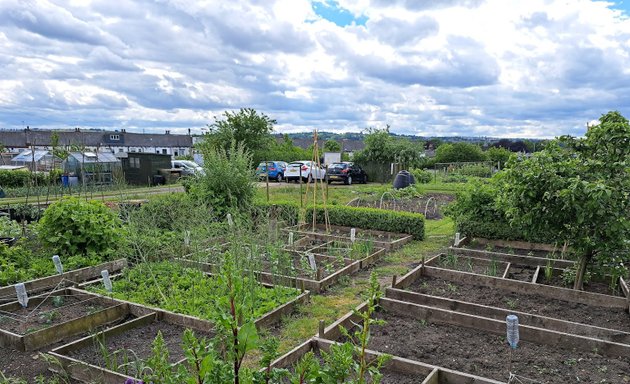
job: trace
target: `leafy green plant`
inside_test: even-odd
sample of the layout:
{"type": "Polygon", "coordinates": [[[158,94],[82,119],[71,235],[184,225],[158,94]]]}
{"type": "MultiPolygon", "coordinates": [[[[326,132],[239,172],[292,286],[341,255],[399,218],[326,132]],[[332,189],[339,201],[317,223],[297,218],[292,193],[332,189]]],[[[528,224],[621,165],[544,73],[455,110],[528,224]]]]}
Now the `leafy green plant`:
{"type": "Polygon", "coordinates": [[[425,184],[430,182],[433,178],[433,174],[430,172],[423,169],[413,169],[411,172],[413,175],[417,183],[425,184]]]}
{"type": "Polygon", "coordinates": [[[121,223],[119,217],[102,203],[95,201],[86,201],[71,197],[57,201],[49,206],[40,220],[38,227],[39,234],[43,244],[61,255],[84,255],[92,252],[97,253],[107,250],[120,238],[121,233],[120,229],[121,223]]]}
{"type": "Polygon", "coordinates": [[[486,274],[490,276],[496,277],[498,274],[498,264],[497,260],[493,259],[492,259],[486,271],[486,274]]]}
{"type": "Polygon", "coordinates": [[[545,281],[550,282],[553,276],[553,265],[552,260],[547,260],[544,270],[545,281]]]}
{"type": "Polygon", "coordinates": [[[22,233],[22,229],[20,225],[16,222],[12,220],[5,216],[0,216],[0,237],[19,237],[22,233]]]}

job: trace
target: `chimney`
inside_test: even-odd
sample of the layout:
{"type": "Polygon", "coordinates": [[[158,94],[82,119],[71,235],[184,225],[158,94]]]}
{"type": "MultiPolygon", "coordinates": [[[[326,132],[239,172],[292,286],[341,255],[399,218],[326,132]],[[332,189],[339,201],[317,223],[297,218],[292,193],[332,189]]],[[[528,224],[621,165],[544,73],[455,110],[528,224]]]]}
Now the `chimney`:
{"type": "Polygon", "coordinates": [[[122,128],[124,129],[121,129],[121,133],[126,133],[126,129],[122,128]]]}
{"type": "Polygon", "coordinates": [[[171,134],[170,133],[170,130],[166,130],[165,133],[167,135],[171,134]]]}

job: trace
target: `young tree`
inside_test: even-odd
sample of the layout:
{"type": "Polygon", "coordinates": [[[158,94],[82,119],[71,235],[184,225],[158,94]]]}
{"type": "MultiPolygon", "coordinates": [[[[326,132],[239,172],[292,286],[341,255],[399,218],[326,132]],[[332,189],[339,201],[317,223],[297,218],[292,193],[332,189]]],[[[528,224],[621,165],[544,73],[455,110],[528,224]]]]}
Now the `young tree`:
{"type": "Polygon", "coordinates": [[[493,165],[499,165],[499,167],[504,167],[507,162],[513,153],[509,150],[501,147],[491,147],[486,151],[487,157],[488,155],[489,160],[493,162],[493,165]]]}
{"type": "Polygon", "coordinates": [[[521,224],[526,228],[555,234],[559,241],[567,241],[579,257],[574,289],[583,289],[584,275],[589,265],[595,260],[605,263],[614,251],[625,248],[630,229],[630,126],[627,120],[617,112],[610,112],[600,118],[600,124],[590,128],[583,139],[564,137],[547,145],[544,150],[536,153],[529,159],[514,160],[509,164],[502,178],[502,190],[499,200],[512,222],[521,224]]]}

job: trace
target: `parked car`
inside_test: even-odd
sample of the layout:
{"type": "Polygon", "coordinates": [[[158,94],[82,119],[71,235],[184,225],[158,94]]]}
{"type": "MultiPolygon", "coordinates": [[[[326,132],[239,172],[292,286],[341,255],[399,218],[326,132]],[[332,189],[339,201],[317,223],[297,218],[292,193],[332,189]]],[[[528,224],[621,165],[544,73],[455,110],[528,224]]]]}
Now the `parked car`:
{"type": "Polygon", "coordinates": [[[334,181],[338,181],[342,182],[348,186],[354,182],[367,183],[368,179],[367,173],[359,166],[351,162],[337,162],[339,163],[334,163],[328,166],[327,173],[327,181],[329,184],[334,181]]]}
{"type": "Polygon", "coordinates": [[[300,180],[300,176],[302,177],[302,181],[307,182],[312,182],[316,179],[320,180],[324,180],[326,175],[326,171],[323,167],[319,167],[315,162],[311,161],[298,161],[289,163],[285,171],[284,175],[286,182],[294,181],[298,182],[300,180]]]}
{"type": "Polygon", "coordinates": [[[285,170],[287,166],[287,163],[282,161],[270,161],[266,163],[262,162],[257,166],[256,171],[256,175],[259,180],[265,180],[268,174],[269,180],[275,180],[279,182],[283,181],[284,177],[285,170]]]}
{"type": "Polygon", "coordinates": [[[206,173],[201,166],[194,162],[189,160],[172,160],[172,168],[179,169],[181,170],[181,176],[187,176],[202,175],[206,173]]]}

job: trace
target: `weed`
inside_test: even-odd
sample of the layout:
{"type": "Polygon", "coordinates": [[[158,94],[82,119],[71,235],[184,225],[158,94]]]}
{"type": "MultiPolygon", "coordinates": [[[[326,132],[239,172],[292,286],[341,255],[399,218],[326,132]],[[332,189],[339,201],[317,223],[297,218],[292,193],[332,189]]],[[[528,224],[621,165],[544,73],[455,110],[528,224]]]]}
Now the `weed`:
{"type": "Polygon", "coordinates": [[[492,259],[489,266],[486,271],[487,276],[491,276],[496,277],[498,274],[498,264],[497,260],[493,259],[492,259]]]}
{"type": "Polygon", "coordinates": [[[570,358],[566,360],[563,363],[568,366],[575,366],[577,364],[577,360],[574,358],[570,358]]]}
{"type": "Polygon", "coordinates": [[[553,276],[553,265],[551,260],[547,260],[544,270],[545,281],[550,282],[553,276]]]}
{"type": "Polygon", "coordinates": [[[506,304],[508,308],[513,310],[517,308],[518,303],[518,299],[508,299],[506,302],[506,304]]]}
{"type": "Polygon", "coordinates": [[[40,320],[41,320],[47,324],[50,324],[61,317],[61,315],[57,310],[53,310],[40,314],[39,316],[40,320]]]}
{"type": "Polygon", "coordinates": [[[449,291],[454,293],[458,291],[458,287],[455,285],[451,283],[447,283],[447,288],[449,291]]]}
{"type": "Polygon", "coordinates": [[[427,326],[428,324],[426,320],[427,319],[421,319],[417,321],[419,322],[417,323],[421,326],[419,327],[423,327],[423,328],[427,326]]]}
{"type": "Polygon", "coordinates": [[[52,302],[53,306],[56,308],[62,307],[64,303],[64,299],[63,296],[54,296],[52,302]]]}

